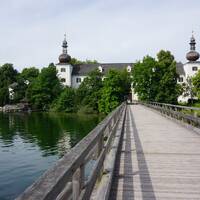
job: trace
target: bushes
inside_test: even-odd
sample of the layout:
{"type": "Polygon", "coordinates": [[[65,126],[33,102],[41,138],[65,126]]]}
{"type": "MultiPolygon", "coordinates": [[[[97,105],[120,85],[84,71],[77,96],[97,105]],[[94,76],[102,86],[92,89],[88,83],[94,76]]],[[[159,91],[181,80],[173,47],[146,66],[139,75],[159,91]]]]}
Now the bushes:
{"type": "Polygon", "coordinates": [[[62,91],[62,92],[58,98],[53,104],[51,109],[52,111],[67,112],[74,112],[76,111],[75,98],[75,93],[74,89],[67,87],[62,91]]]}

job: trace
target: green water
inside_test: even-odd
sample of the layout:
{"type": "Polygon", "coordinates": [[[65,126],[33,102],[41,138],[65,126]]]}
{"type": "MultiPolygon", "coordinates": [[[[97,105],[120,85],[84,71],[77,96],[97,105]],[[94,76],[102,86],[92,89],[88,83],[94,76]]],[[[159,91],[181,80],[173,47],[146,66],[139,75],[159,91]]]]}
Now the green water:
{"type": "Polygon", "coordinates": [[[22,113],[14,114],[6,114],[0,113],[0,200],[8,200],[13,199],[26,189],[26,187],[32,184],[43,172],[49,168],[65,153],[85,136],[91,130],[101,121],[100,117],[92,115],[93,116],[83,116],[63,114],[47,113],[36,113],[26,114],[22,113]]]}

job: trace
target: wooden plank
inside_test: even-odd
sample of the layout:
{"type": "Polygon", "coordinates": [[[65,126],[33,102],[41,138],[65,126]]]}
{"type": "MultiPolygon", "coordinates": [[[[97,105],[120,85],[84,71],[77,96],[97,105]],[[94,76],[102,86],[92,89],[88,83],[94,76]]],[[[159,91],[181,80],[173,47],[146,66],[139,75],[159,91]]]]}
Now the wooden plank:
{"type": "Polygon", "coordinates": [[[118,154],[118,162],[115,167],[115,172],[110,195],[110,199],[144,199],[152,200],[159,199],[164,199],[168,200],[173,199],[200,199],[200,135],[170,120],[151,110],[139,105],[135,105],[133,106],[128,106],[131,112],[129,113],[133,116],[126,120],[123,144],[121,148],[120,154],[118,154]]]}

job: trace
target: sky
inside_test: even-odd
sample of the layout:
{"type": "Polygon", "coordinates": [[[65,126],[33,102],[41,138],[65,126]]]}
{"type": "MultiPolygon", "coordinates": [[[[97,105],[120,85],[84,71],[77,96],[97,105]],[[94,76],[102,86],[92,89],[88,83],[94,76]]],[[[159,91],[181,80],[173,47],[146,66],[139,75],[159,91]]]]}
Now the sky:
{"type": "Polygon", "coordinates": [[[139,0],[41,0],[0,0],[0,65],[7,63],[13,63],[14,67],[20,71],[22,68],[34,66],[39,68],[47,66],[50,62],[58,63],[58,57],[62,51],[61,46],[65,32],[67,36],[68,48],[68,52],[71,56],[81,60],[94,59],[102,63],[125,62],[135,62],[142,59],[146,54],[155,57],[158,51],[162,49],[171,51],[177,61],[186,62],[185,55],[189,49],[189,41],[193,30],[197,45],[197,50],[200,50],[200,0],[139,0]]]}

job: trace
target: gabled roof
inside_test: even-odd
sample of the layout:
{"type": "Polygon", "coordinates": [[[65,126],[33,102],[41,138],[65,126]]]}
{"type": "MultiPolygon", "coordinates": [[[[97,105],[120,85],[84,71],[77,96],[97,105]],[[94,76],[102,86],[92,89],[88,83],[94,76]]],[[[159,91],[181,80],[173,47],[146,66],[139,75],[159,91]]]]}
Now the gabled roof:
{"type": "MultiPolygon", "coordinates": [[[[73,65],[73,68],[72,75],[87,76],[90,71],[97,69],[101,66],[103,69],[103,74],[107,73],[109,69],[119,69],[117,70],[125,69],[129,66],[133,67],[134,65],[134,63],[98,63],[94,64],[81,64],[73,65]]],[[[184,65],[180,62],[179,61],[176,65],[176,71],[178,75],[185,75],[184,69],[183,66],[184,65]]]]}
{"type": "Polygon", "coordinates": [[[101,66],[103,70],[102,74],[103,73],[105,73],[110,69],[116,69],[121,70],[119,69],[124,69],[129,66],[133,67],[134,63],[98,63],[96,64],[81,64],[75,65],[73,66],[73,70],[72,75],[85,75],[85,76],[91,71],[96,69],[101,66]]]}
{"type": "Polygon", "coordinates": [[[184,65],[180,62],[179,61],[176,65],[176,71],[178,75],[184,75],[185,77],[185,72],[183,66],[184,65]]]}

